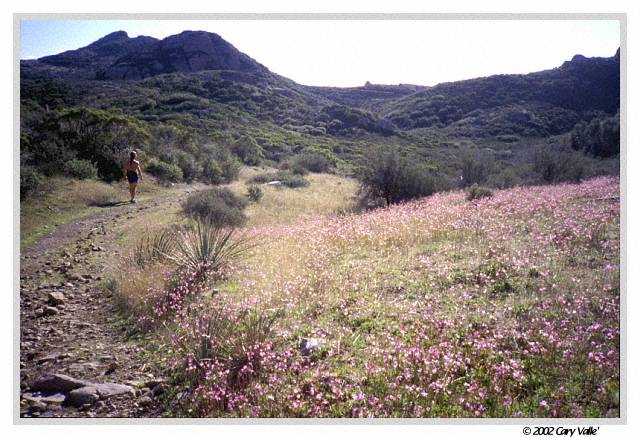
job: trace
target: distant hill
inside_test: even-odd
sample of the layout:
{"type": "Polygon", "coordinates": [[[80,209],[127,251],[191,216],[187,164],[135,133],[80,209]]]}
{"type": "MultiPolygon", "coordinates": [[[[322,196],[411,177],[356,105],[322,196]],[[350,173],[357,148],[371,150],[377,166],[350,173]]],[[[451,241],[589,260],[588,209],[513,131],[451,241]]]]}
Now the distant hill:
{"type": "Polygon", "coordinates": [[[289,127],[308,126],[302,130],[318,129],[314,133],[343,134],[357,129],[375,133],[390,134],[394,129],[405,130],[428,128],[441,130],[446,134],[479,137],[513,134],[538,137],[558,134],[570,130],[575,124],[596,111],[614,114],[619,106],[619,52],[611,58],[586,58],[579,55],[555,69],[524,75],[499,75],[426,87],[414,85],[375,85],[368,83],[362,87],[345,88],[304,86],[277,75],[231,45],[217,34],[200,31],[186,31],[161,40],[143,36],[131,38],[123,30],[110,34],[83,48],[28,61],[21,61],[21,76],[23,80],[39,78],[55,78],[63,80],[136,81],[155,76],[174,73],[190,74],[214,70],[222,80],[228,80],[231,93],[236,84],[248,84],[256,87],[249,98],[254,104],[252,114],[289,127]],[[274,116],[274,106],[287,113],[287,117],[274,116]],[[289,113],[286,106],[299,108],[298,115],[289,113]]]}
{"type": "MultiPolygon", "coordinates": [[[[274,73],[214,33],[199,31],[187,31],[160,40],[144,36],[130,38],[123,30],[110,34],[83,48],[20,63],[22,133],[32,148],[39,140],[37,135],[52,110],[76,107],[85,107],[117,112],[138,120],[150,131],[155,154],[184,140],[169,140],[159,133],[171,128],[200,147],[189,151],[197,161],[207,154],[207,142],[228,145],[249,137],[255,140],[266,160],[277,162],[305,151],[320,149],[346,166],[352,165],[374,144],[397,144],[407,154],[414,155],[437,173],[454,179],[460,167],[459,158],[465,150],[482,150],[485,155],[502,160],[505,166],[521,166],[515,173],[528,174],[531,161],[531,145],[553,144],[557,149],[569,140],[554,138],[563,135],[582,139],[573,148],[583,150],[607,150],[608,157],[618,149],[607,139],[605,147],[594,139],[601,132],[614,132],[608,138],[615,138],[620,100],[620,52],[608,58],[587,58],[578,54],[555,69],[520,75],[498,75],[431,86],[375,84],[347,88],[306,86],[274,73]],[[580,131],[569,135],[577,125],[580,131]]],[[[41,152],[31,154],[33,162],[46,153],[41,152]]]]}
{"type": "Polygon", "coordinates": [[[90,79],[135,80],[160,74],[179,72],[187,73],[208,70],[226,70],[268,73],[268,69],[239,51],[215,33],[196,31],[188,31],[159,40],[151,37],[141,36],[131,39],[125,31],[116,31],[83,48],[41,58],[35,61],[22,61],[24,77],[36,77],[47,71],[47,66],[56,67],[49,70],[50,76],[63,78],[70,77],[90,79]]]}
{"type": "Polygon", "coordinates": [[[462,132],[491,135],[513,133],[529,136],[544,136],[568,131],[586,112],[601,111],[612,114],[618,110],[620,99],[620,69],[619,52],[611,58],[586,58],[579,55],[555,69],[523,75],[500,75],[442,84],[416,92],[391,102],[381,109],[382,115],[401,129],[408,129],[430,127],[439,128],[452,126],[462,132]]]}

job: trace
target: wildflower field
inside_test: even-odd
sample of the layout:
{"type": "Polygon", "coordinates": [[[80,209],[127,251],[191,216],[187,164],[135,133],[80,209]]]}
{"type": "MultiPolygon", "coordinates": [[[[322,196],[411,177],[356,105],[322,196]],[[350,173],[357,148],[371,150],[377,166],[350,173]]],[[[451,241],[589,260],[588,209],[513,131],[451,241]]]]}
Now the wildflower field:
{"type": "Polygon", "coordinates": [[[579,184],[514,188],[495,192],[491,197],[468,201],[463,191],[436,194],[421,200],[361,213],[305,216],[282,225],[258,218],[242,231],[243,253],[209,279],[195,268],[176,271],[159,261],[136,266],[141,282],[118,290],[132,317],[158,340],[156,354],[173,387],[164,397],[173,416],[206,417],[619,417],[620,388],[620,211],[618,178],[600,177],[579,184]]]}

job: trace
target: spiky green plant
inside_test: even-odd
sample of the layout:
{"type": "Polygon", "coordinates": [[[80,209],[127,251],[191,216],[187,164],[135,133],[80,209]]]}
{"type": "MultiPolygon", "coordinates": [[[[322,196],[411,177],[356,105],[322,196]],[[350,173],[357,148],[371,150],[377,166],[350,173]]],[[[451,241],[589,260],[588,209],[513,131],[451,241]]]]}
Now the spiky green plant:
{"type": "Polygon", "coordinates": [[[173,228],[167,228],[154,232],[145,232],[143,236],[139,239],[133,250],[132,255],[133,260],[138,266],[142,267],[150,262],[159,261],[164,261],[170,259],[176,247],[176,230],[173,228]]]}
{"type": "Polygon", "coordinates": [[[201,280],[211,273],[218,273],[231,262],[240,258],[257,244],[254,240],[238,235],[235,228],[222,227],[206,220],[196,220],[194,226],[181,231],[176,239],[175,250],[166,257],[176,263],[179,267],[194,272],[197,278],[201,280]]]}
{"type": "MultiPolygon", "coordinates": [[[[201,367],[202,363],[216,362],[229,370],[229,384],[236,386],[242,386],[247,382],[239,373],[240,369],[250,361],[254,371],[259,372],[261,368],[260,354],[252,353],[265,343],[273,339],[273,327],[276,321],[283,315],[283,311],[268,312],[255,308],[247,308],[232,316],[227,309],[222,306],[214,306],[195,316],[196,322],[191,324],[193,331],[192,342],[178,342],[184,352],[192,355],[200,377],[205,368],[201,367]]],[[[198,374],[196,374],[192,383],[198,383],[198,374]]]]}

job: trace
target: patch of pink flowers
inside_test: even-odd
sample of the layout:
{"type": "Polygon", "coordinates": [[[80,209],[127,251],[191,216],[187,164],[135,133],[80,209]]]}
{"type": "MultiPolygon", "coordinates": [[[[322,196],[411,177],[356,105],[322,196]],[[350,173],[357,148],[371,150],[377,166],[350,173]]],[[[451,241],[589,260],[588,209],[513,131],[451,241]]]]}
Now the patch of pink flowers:
{"type": "Polygon", "coordinates": [[[172,370],[184,376],[187,404],[197,416],[282,417],[575,417],[615,415],[619,408],[620,312],[619,289],[619,180],[604,176],[580,184],[519,188],[497,191],[493,197],[467,202],[462,192],[442,193],[421,200],[357,215],[316,218],[292,225],[253,229],[252,234],[273,241],[287,241],[303,269],[295,276],[276,270],[265,273],[259,265],[237,265],[229,276],[239,281],[242,292],[186,302],[182,291],[159,307],[156,317],[175,313],[172,370]],[[311,354],[302,354],[299,344],[302,337],[316,337],[322,345],[311,354]],[[278,312],[267,329],[265,321],[278,312]]]}

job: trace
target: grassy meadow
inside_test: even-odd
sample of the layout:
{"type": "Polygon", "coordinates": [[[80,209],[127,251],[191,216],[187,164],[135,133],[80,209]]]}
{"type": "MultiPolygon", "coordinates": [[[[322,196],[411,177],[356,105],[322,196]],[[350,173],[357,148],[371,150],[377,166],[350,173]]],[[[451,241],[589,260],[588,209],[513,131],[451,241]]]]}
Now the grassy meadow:
{"type": "MultiPolygon", "coordinates": [[[[511,188],[479,200],[467,201],[463,190],[436,194],[425,199],[361,213],[351,213],[356,182],[331,175],[311,174],[309,187],[295,189],[263,187],[265,197],[247,207],[248,223],[235,237],[250,242],[245,252],[205,285],[192,286],[193,277],[160,260],[134,264],[129,257],[121,260],[115,279],[120,302],[138,328],[152,333],[152,359],[173,385],[164,397],[169,415],[199,417],[596,417],[619,416],[619,311],[619,179],[604,176],[578,184],[511,188]]],[[[182,219],[176,208],[146,219],[150,235],[182,219]]],[[[244,169],[240,180],[230,186],[234,192],[246,194],[246,182],[257,170],[244,169]]],[[[131,222],[131,232],[141,224],[131,222]]]]}

